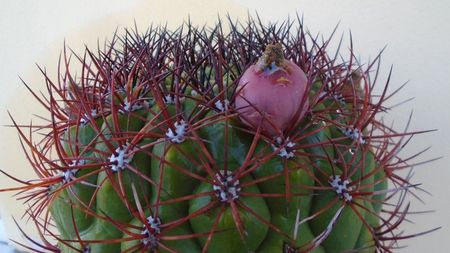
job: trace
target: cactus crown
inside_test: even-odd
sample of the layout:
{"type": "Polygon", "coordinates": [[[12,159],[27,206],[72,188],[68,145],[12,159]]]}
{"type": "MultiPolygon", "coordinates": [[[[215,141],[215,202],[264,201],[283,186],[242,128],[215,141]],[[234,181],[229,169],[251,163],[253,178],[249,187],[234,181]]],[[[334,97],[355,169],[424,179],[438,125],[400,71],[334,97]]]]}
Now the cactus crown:
{"type": "MultiPolygon", "coordinates": [[[[245,25],[229,20],[230,32],[224,34],[221,20],[213,29],[197,28],[188,23],[173,32],[161,27],[150,29],[144,34],[128,29],[123,36],[115,35],[110,42],[97,52],[86,49],[84,56],[72,55],[63,50],[58,77],[55,82],[42,70],[47,83],[48,95],[41,97],[30,89],[35,98],[49,111],[48,124],[39,126],[22,126],[13,121],[27,150],[27,157],[38,176],[38,181],[22,182],[23,186],[11,190],[21,190],[21,198],[28,203],[27,213],[42,234],[43,242],[34,242],[45,251],[60,252],[339,252],[343,251],[392,252],[400,240],[416,236],[402,234],[398,225],[405,221],[409,206],[404,197],[418,187],[400,172],[411,167],[409,161],[417,156],[401,158],[399,153],[413,135],[424,132],[398,131],[384,124],[379,117],[388,111],[387,102],[395,92],[388,94],[388,80],[381,94],[374,95],[375,81],[380,55],[366,65],[360,65],[351,50],[349,59],[340,61],[339,54],[327,54],[331,38],[321,41],[305,31],[300,19],[266,26],[261,21],[250,18],[245,25]],[[302,101],[293,118],[281,129],[266,116],[276,131],[264,131],[261,126],[242,123],[235,102],[238,84],[243,72],[262,58],[264,68],[287,68],[287,59],[304,71],[307,80],[304,94],[295,99],[302,101]],[[43,135],[37,143],[25,129],[36,129],[43,135]],[[82,67],[79,77],[73,74],[70,67],[75,64],[82,67]],[[58,232],[51,228],[56,224],[58,232]]],[[[286,82],[281,76],[277,81],[286,82]]]]}

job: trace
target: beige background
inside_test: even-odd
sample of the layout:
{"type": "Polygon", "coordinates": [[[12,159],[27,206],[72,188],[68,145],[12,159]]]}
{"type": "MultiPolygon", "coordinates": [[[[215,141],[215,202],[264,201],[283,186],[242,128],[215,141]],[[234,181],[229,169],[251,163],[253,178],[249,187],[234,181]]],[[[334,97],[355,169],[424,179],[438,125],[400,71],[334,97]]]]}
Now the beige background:
{"type": "MultiPolygon", "coordinates": [[[[64,41],[77,52],[81,52],[85,44],[93,48],[99,38],[102,43],[117,28],[130,27],[135,20],[140,28],[144,28],[152,22],[156,24],[166,24],[174,28],[189,16],[194,23],[202,24],[214,22],[218,14],[223,16],[227,13],[234,17],[246,18],[248,10],[252,14],[256,9],[264,21],[284,20],[288,15],[304,14],[306,26],[314,33],[321,32],[327,36],[340,20],[339,32],[347,37],[351,29],[356,50],[363,62],[374,56],[387,44],[383,59],[382,76],[386,76],[389,65],[394,64],[394,73],[391,85],[392,90],[409,80],[409,84],[392,103],[415,97],[413,101],[394,110],[386,119],[401,127],[407,119],[410,112],[414,109],[413,131],[436,128],[440,131],[416,137],[407,149],[405,155],[432,145],[432,150],[424,155],[423,159],[446,156],[441,160],[416,168],[414,182],[420,182],[433,195],[420,194],[426,204],[414,201],[411,208],[415,211],[437,210],[429,215],[412,215],[411,219],[417,224],[403,226],[407,232],[417,232],[439,226],[444,228],[435,233],[407,241],[409,247],[399,252],[446,252],[442,245],[449,239],[450,231],[450,165],[450,136],[449,132],[450,120],[449,106],[450,84],[449,76],[450,70],[450,1],[399,0],[395,1],[381,0],[301,1],[275,1],[187,0],[161,1],[75,0],[69,1],[47,0],[0,0],[0,124],[11,124],[6,111],[10,111],[19,122],[29,123],[33,114],[41,111],[21,84],[18,75],[36,89],[42,88],[42,80],[34,63],[46,66],[49,73],[54,74],[59,53],[64,41]]],[[[0,127],[0,168],[23,178],[32,178],[28,165],[22,153],[16,132],[11,128],[0,127]]],[[[15,226],[11,222],[11,215],[19,218],[23,209],[11,199],[11,194],[0,194],[0,213],[6,224],[6,229],[9,237],[18,240],[22,240],[15,226]]],[[[16,184],[1,176],[0,187],[12,186],[16,184]]],[[[22,220],[22,225],[31,231],[31,225],[22,220]]]]}

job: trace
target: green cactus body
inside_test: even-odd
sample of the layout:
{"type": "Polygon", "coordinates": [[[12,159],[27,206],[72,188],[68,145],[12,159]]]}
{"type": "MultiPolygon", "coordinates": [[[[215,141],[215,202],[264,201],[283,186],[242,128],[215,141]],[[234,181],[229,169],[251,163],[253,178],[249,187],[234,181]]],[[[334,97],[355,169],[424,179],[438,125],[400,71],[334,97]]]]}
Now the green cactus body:
{"type": "MultiPolygon", "coordinates": [[[[299,247],[306,244],[315,238],[307,222],[297,226],[295,224],[308,217],[310,212],[312,196],[313,190],[308,188],[314,185],[313,176],[308,174],[312,170],[303,168],[311,165],[309,159],[296,159],[293,161],[284,162],[281,158],[276,157],[260,166],[254,173],[255,177],[259,178],[270,177],[271,175],[280,174],[276,178],[262,182],[260,186],[263,193],[272,194],[281,194],[277,197],[267,198],[267,202],[272,216],[272,224],[281,230],[282,233],[270,233],[259,250],[259,252],[273,252],[277,249],[283,248],[285,244],[289,244],[293,247],[299,247]],[[281,197],[285,193],[294,194],[292,196],[281,197]],[[288,185],[293,188],[286,191],[288,185]]],[[[323,252],[320,246],[312,252],[323,252]]]]}
{"type": "Polygon", "coordinates": [[[57,245],[45,240],[43,248],[53,252],[112,253],[116,252],[247,253],[296,253],[383,252],[395,244],[394,230],[404,217],[400,212],[402,203],[389,203],[391,196],[412,187],[395,170],[407,167],[398,157],[399,145],[392,145],[396,137],[408,135],[396,132],[375,118],[382,109],[383,95],[378,102],[373,94],[369,76],[370,70],[361,71],[362,66],[349,65],[331,60],[317,40],[308,47],[303,39],[284,41],[281,30],[263,28],[252,21],[244,34],[234,28],[226,37],[219,28],[208,32],[189,26],[189,32],[151,32],[145,36],[128,33],[129,38],[121,40],[123,48],[114,43],[98,56],[88,51],[91,61],[82,61],[83,73],[78,83],[67,68],[64,82],[51,99],[40,100],[52,114],[52,123],[42,129],[49,130],[38,145],[21,131],[21,136],[32,151],[28,156],[39,176],[38,183],[30,182],[19,188],[33,200],[29,212],[39,228],[47,235],[47,226],[56,225],[57,231],[50,234],[57,239],[57,245]],[[388,230],[390,238],[384,237],[388,230]]]}

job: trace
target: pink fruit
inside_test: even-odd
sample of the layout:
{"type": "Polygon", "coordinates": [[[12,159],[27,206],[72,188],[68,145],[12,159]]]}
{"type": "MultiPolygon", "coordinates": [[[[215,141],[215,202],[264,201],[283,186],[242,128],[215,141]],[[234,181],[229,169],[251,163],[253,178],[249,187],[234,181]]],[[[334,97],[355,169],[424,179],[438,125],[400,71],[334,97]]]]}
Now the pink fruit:
{"type": "Polygon", "coordinates": [[[307,78],[303,70],[292,61],[284,59],[282,49],[279,43],[274,45],[268,45],[263,55],[258,62],[247,69],[239,80],[235,102],[236,109],[240,114],[240,119],[246,124],[256,129],[260,126],[262,131],[270,135],[279,136],[289,125],[298,121],[305,113],[307,106],[305,95],[307,84],[307,78]]]}

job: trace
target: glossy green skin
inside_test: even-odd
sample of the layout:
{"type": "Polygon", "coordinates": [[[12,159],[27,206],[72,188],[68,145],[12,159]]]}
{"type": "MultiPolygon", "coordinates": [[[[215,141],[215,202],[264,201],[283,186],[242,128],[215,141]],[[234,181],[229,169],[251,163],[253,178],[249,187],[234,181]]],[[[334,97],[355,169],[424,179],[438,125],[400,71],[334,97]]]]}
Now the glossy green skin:
{"type": "MultiPolygon", "coordinates": [[[[189,140],[175,146],[165,141],[158,144],[153,148],[153,154],[171,163],[165,163],[161,167],[159,159],[152,159],[152,165],[151,178],[158,184],[162,183],[160,194],[158,195],[158,187],[152,186],[152,202],[155,203],[158,198],[163,201],[190,195],[194,189],[200,182],[200,181],[176,169],[180,168],[192,173],[199,175],[203,174],[201,170],[190,161],[191,157],[195,157],[199,151],[198,146],[196,149],[196,143],[189,140]],[[175,168],[171,164],[179,166],[175,168]]],[[[188,213],[188,201],[184,201],[160,206],[158,212],[160,219],[165,222],[170,222],[185,217],[188,213]]],[[[193,239],[177,240],[163,242],[173,250],[191,252],[201,252],[194,238],[193,239]]],[[[167,235],[188,235],[193,233],[188,223],[185,222],[163,234],[167,235]]],[[[160,252],[166,252],[164,249],[160,252]]]]}
{"type": "MultiPolygon", "coordinates": [[[[314,186],[314,179],[308,174],[310,161],[306,158],[302,159],[295,158],[295,162],[291,160],[287,161],[286,166],[280,157],[276,157],[261,166],[253,173],[256,178],[263,178],[278,173],[283,173],[275,178],[259,183],[260,188],[263,193],[276,194],[286,194],[286,183],[289,179],[290,193],[299,195],[286,198],[280,197],[266,199],[272,216],[272,224],[281,230],[284,234],[271,232],[257,251],[263,253],[276,252],[283,247],[285,243],[289,243],[291,247],[297,248],[303,246],[315,238],[310,228],[308,223],[301,224],[296,232],[298,238],[294,238],[294,224],[297,218],[297,211],[300,212],[300,220],[307,218],[310,213],[311,203],[313,190],[308,188],[308,186],[314,186]],[[298,166],[297,164],[304,164],[304,168],[298,166]],[[290,170],[286,175],[285,170],[290,170]]],[[[324,252],[323,248],[319,246],[313,252],[317,253],[324,252]]],[[[262,143],[262,148],[269,145],[262,143]]]]}
{"type": "Polygon", "coordinates": [[[363,225],[360,232],[358,240],[355,247],[357,249],[361,249],[360,253],[361,252],[366,253],[370,253],[375,251],[375,243],[373,233],[374,233],[373,228],[379,226],[380,220],[376,215],[372,213],[374,211],[373,206],[373,205],[367,202],[365,202],[365,207],[367,207],[371,212],[366,213],[366,223],[371,226],[369,228],[367,225],[363,225]]]}
{"type": "MultiPolygon", "coordinates": [[[[242,240],[235,224],[230,206],[225,203],[218,203],[219,207],[216,207],[212,210],[189,220],[194,231],[198,233],[209,233],[215,223],[222,206],[224,210],[217,224],[217,232],[213,235],[208,248],[208,252],[217,252],[221,253],[232,252],[248,252],[255,251],[259,246],[266,236],[269,228],[264,224],[258,221],[256,217],[244,209],[239,208],[239,213],[245,232],[242,240]]],[[[240,197],[239,201],[252,210],[265,220],[270,221],[270,214],[266,204],[263,198],[253,197],[240,197]]],[[[189,212],[192,213],[209,204],[216,196],[207,196],[194,199],[190,202],[189,212]]],[[[210,184],[202,183],[195,192],[199,193],[212,191],[212,187],[210,184]]],[[[258,187],[254,185],[245,188],[241,192],[252,193],[259,193],[258,187]]],[[[201,246],[205,245],[207,238],[203,237],[199,239],[201,246]]],[[[250,179],[248,178],[239,181],[244,182],[250,179]]]]}
{"type": "MultiPolygon", "coordinates": [[[[287,179],[293,193],[299,196],[271,198],[252,196],[240,196],[238,201],[258,214],[266,223],[262,222],[248,211],[238,207],[245,233],[241,235],[238,231],[229,203],[220,203],[214,194],[147,208],[155,203],[212,191],[212,185],[187,175],[186,171],[204,178],[210,178],[205,169],[197,166],[208,159],[202,154],[205,147],[211,155],[216,169],[237,170],[243,164],[253,136],[237,132],[233,122],[224,120],[204,127],[195,134],[208,141],[202,143],[189,139],[179,145],[164,140],[147,150],[136,152],[130,165],[154,181],[153,185],[132,171],[126,170],[116,173],[106,170],[85,178],[87,182],[101,185],[93,200],[94,188],[76,183],[68,190],[61,191],[55,198],[50,209],[53,218],[63,239],[78,240],[74,228],[75,223],[81,239],[95,242],[89,243],[92,252],[118,252],[140,248],[141,240],[130,238],[130,233],[140,234],[143,224],[136,214],[136,201],[132,189],[133,184],[136,190],[139,203],[144,207],[146,216],[157,211],[163,224],[181,219],[193,213],[212,202],[217,202],[209,211],[189,219],[173,228],[162,228],[162,233],[166,238],[159,243],[176,252],[201,252],[215,223],[216,228],[208,243],[208,252],[237,252],[282,253],[285,244],[301,250],[310,246],[310,242],[324,231],[337,211],[344,203],[332,189],[313,189],[312,186],[328,186],[328,177],[323,175],[342,174],[342,164],[336,163],[333,170],[327,158],[338,158],[342,150],[335,150],[332,146],[312,147],[302,150],[315,155],[310,158],[298,157],[288,160],[275,156],[241,179],[241,183],[289,170],[286,174],[243,188],[242,192],[250,193],[285,194],[287,179]],[[320,211],[320,216],[300,225],[297,232],[297,238],[293,238],[298,209],[302,220],[320,211]],[[92,210],[103,217],[109,217],[103,219],[86,215],[84,209],[90,202],[92,210]],[[111,219],[120,224],[128,224],[126,233],[107,219],[111,219]],[[123,187],[122,191],[113,187],[112,180],[117,182],[120,177],[123,187]],[[177,239],[177,236],[183,236],[197,234],[194,238],[177,239]],[[125,197],[134,213],[130,212],[123,201],[125,197]],[[267,223],[279,229],[282,233],[275,232],[267,223]],[[100,243],[114,239],[117,243],[100,243]]],[[[369,213],[355,205],[355,209],[367,220],[370,226],[366,227],[350,206],[346,206],[330,234],[321,245],[310,251],[315,253],[336,252],[359,249],[367,253],[374,252],[372,230],[380,221],[374,213],[379,213],[385,196],[381,194],[373,196],[374,202],[353,200],[373,211],[369,213]]],[[[362,193],[387,189],[383,168],[373,175],[365,176],[377,166],[372,152],[368,151],[363,158],[358,151],[351,166],[362,167],[349,177],[367,187],[360,188],[362,193]]],[[[91,162],[106,159],[98,154],[110,151],[101,139],[95,139],[97,132],[91,125],[69,128],[70,139],[78,134],[78,148],[89,145],[101,152],[89,152],[83,154],[91,162]]],[[[149,115],[144,110],[124,115],[118,114],[119,128],[111,131],[134,132],[141,130],[146,121],[152,120],[155,114],[149,115]]],[[[326,128],[302,140],[300,144],[311,144],[323,142],[341,133],[326,128]]],[[[96,122],[98,127],[109,139],[113,119],[111,115],[96,122]]],[[[62,252],[78,252],[82,248],[78,242],[70,242],[72,248],[60,243],[62,252]]],[[[69,156],[79,153],[73,143],[63,142],[62,146],[69,156]]],[[[260,141],[255,153],[262,152],[266,155],[272,151],[270,145],[260,141]]],[[[189,113],[195,110],[196,102],[187,98],[184,105],[189,113]]],[[[77,172],[78,177],[102,168],[91,168],[77,172]]],[[[346,152],[344,159],[347,164],[354,158],[346,152]]],[[[174,108],[168,108],[170,116],[176,113],[174,108]]],[[[156,139],[144,139],[140,144],[148,143],[156,139]]],[[[116,140],[110,140],[114,147],[119,146],[116,140]]],[[[158,252],[171,252],[160,247],[158,252]]],[[[206,113],[209,117],[215,113],[206,113]]],[[[155,121],[166,124],[159,119],[155,121]]]]}
{"type": "MultiPolygon", "coordinates": [[[[223,212],[217,224],[217,233],[212,236],[208,248],[208,252],[244,252],[255,251],[264,239],[268,231],[267,225],[260,221],[252,214],[242,208],[238,208],[240,217],[245,231],[244,238],[241,238],[232,215],[230,204],[218,202],[215,196],[206,196],[190,200],[189,211],[191,214],[212,202],[217,201],[219,205],[206,213],[190,219],[191,226],[196,233],[209,233],[218,216],[220,210],[223,208],[223,212]]],[[[248,149],[248,145],[245,139],[239,138],[232,126],[230,122],[223,121],[212,125],[209,125],[202,129],[202,137],[206,138],[211,141],[206,145],[219,169],[232,171],[238,169],[243,162],[248,149]]],[[[265,221],[270,222],[270,214],[265,200],[261,197],[240,196],[238,201],[255,212],[265,221]]],[[[199,187],[195,190],[195,193],[209,192],[213,190],[212,185],[205,183],[201,183],[199,187]]],[[[257,185],[252,185],[242,189],[242,192],[259,194],[260,191],[257,185]]],[[[201,237],[199,240],[200,245],[204,246],[208,237],[201,237]]],[[[240,179],[240,183],[251,180],[251,175],[240,179]]]]}
{"type": "MultiPolygon", "coordinates": [[[[92,208],[100,215],[107,218],[94,218],[83,213],[84,206],[77,208],[77,202],[72,209],[69,200],[75,197],[67,198],[67,194],[61,193],[53,203],[50,210],[60,231],[65,239],[72,240],[77,240],[73,226],[72,216],[74,217],[78,232],[82,240],[110,240],[122,237],[123,232],[110,222],[109,219],[125,223],[129,222],[133,217],[123,201],[124,197],[120,196],[123,194],[132,208],[135,208],[135,200],[131,188],[133,183],[138,193],[138,198],[142,202],[144,198],[150,191],[150,184],[133,172],[126,170],[114,173],[104,170],[96,174],[96,184],[100,186],[95,195],[95,201],[93,201],[92,208]],[[114,189],[112,181],[119,182],[119,177],[124,187],[122,191],[114,189]],[[119,195],[118,191],[123,193],[119,195]]],[[[120,128],[120,131],[139,131],[145,123],[137,119],[137,114],[122,115],[118,114],[117,117],[120,128]]],[[[130,165],[145,175],[149,175],[149,171],[145,165],[150,165],[150,158],[143,150],[135,153],[130,165]]],[[[92,198],[94,190],[90,187],[77,183],[72,187],[80,194],[74,199],[82,199],[86,207],[92,198]]],[[[90,243],[91,252],[120,252],[120,243],[90,243]]],[[[113,116],[109,115],[101,125],[101,130],[104,134],[105,138],[111,138],[110,131],[113,125],[113,116]]],[[[63,252],[78,252],[82,247],[76,243],[71,243],[73,248],[60,244],[63,252]]],[[[98,141],[94,149],[104,152],[110,152],[103,142],[98,141]]],[[[118,146],[116,141],[110,140],[114,147],[118,146]]],[[[90,131],[95,131],[91,126],[85,126],[91,128],[90,131]]],[[[100,157],[96,158],[101,160],[105,158],[100,157]]],[[[92,133],[91,137],[96,136],[92,133]]],[[[86,143],[91,141],[86,140],[86,143]]]]}

